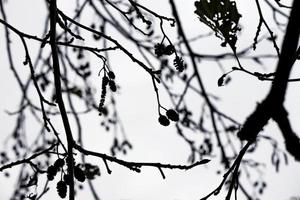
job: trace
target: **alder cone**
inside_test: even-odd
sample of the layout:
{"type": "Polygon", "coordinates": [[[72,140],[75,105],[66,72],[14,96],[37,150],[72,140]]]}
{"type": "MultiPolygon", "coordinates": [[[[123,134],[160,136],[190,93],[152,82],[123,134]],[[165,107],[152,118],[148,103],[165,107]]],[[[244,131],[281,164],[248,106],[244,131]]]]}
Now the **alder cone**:
{"type": "Polygon", "coordinates": [[[164,126],[168,126],[170,123],[169,119],[165,116],[164,115],[160,115],[158,120],[160,124],[164,126]]]}
{"type": "Polygon", "coordinates": [[[166,55],[172,55],[175,51],[175,49],[173,45],[170,45],[166,46],[164,53],[166,55]]]}
{"type": "Polygon", "coordinates": [[[111,80],[109,82],[109,86],[112,92],[116,92],[117,88],[115,82],[111,80]]]}
{"type": "Polygon", "coordinates": [[[110,79],[106,76],[105,75],[102,79],[102,87],[104,87],[108,84],[109,80],[110,79]]]}
{"type": "Polygon", "coordinates": [[[108,73],[108,77],[111,79],[115,79],[115,75],[114,72],[110,71],[108,73]]]}
{"type": "Polygon", "coordinates": [[[47,179],[50,181],[54,180],[54,176],[50,174],[47,174],[47,179]]]}
{"type": "Polygon", "coordinates": [[[55,161],[54,166],[55,167],[58,169],[64,166],[65,163],[64,160],[65,159],[59,158],[55,161]]]}
{"type": "Polygon", "coordinates": [[[168,110],[167,110],[166,114],[169,119],[176,122],[177,121],[179,120],[179,116],[177,112],[175,110],[171,109],[170,109],[168,110]]]}
{"type": "Polygon", "coordinates": [[[58,182],[56,187],[57,189],[58,194],[61,198],[65,198],[67,193],[67,184],[63,181],[62,180],[58,182]]]}
{"type": "Polygon", "coordinates": [[[49,181],[54,180],[54,177],[56,176],[58,169],[59,168],[54,167],[56,166],[50,165],[47,170],[47,177],[49,181]]]}
{"type": "Polygon", "coordinates": [[[85,176],[85,175],[81,168],[77,166],[75,166],[74,169],[74,177],[80,182],[84,182],[86,177],[85,176]]]}

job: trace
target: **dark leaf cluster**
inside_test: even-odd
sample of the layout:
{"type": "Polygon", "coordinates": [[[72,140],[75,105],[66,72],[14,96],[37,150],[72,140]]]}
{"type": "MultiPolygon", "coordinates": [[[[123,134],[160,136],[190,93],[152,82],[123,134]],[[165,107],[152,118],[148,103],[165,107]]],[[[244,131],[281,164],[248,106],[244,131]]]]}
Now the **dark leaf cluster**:
{"type": "Polygon", "coordinates": [[[220,45],[226,46],[227,42],[235,51],[235,46],[237,39],[237,33],[240,29],[238,25],[241,16],[238,12],[235,1],[227,0],[202,0],[194,2],[196,8],[195,12],[199,17],[200,21],[204,23],[208,26],[214,31],[218,37],[222,37],[226,40],[220,45]]]}

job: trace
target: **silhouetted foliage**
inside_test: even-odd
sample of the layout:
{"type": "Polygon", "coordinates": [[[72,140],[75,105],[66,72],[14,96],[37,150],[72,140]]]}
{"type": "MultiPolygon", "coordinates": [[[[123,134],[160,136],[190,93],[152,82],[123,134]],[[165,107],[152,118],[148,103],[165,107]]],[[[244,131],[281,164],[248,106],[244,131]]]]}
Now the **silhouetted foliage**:
{"type": "MultiPolygon", "coordinates": [[[[243,25],[239,24],[243,14],[239,12],[238,4],[232,0],[198,0],[194,2],[194,10],[190,10],[200,22],[191,26],[206,26],[211,30],[192,39],[186,34],[181,17],[185,14],[178,11],[174,0],[169,0],[170,16],[165,16],[133,0],[96,0],[74,1],[75,9],[72,16],[61,10],[55,0],[44,0],[48,14],[45,21],[43,34],[28,34],[9,22],[11,17],[5,7],[10,1],[0,0],[0,23],[3,30],[9,67],[20,89],[18,106],[14,112],[6,112],[16,117],[14,129],[8,137],[9,142],[0,154],[0,172],[10,177],[6,170],[10,168],[19,169],[19,174],[12,199],[40,199],[49,191],[48,182],[56,183],[57,195],[61,198],[75,199],[75,194],[83,187],[80,183],[87,182],[94,199],[99,200],[99,195],[92,181],[103,173],[95,163],[88,162],[85,157],[89,155],[102,160],[109,175],[112,171],[108,164],[115,163],[138,173],[142,172],[142,167],[147,166],[158,169],[163,179],[165,169],[173,169],[188,170],[199,165],[207,164],[211,159],[220,159],[220,168],[216,173],[222,175],[220,185],[205,197],[198,197],[204,200],[219,193],[222,189],[227,190],[226,200],[230,200],[233,193],[236,199],[238,188],[247,199],[258,199],[264,192],[268,184],[259,174],[265,163],[244,156],[248,154],[254,154],[261,140],[268,141],[272,147],[270,162],[279,173],[282,160],[288,165],[288,153],[300,162],[300,139],[293,130],[284,104],[288,82],[300,81],[300,78],[290,79],[291,70],[300,55],[300,49],[298,44],[300,29],[300,1],[294,1],[291,7],[274,0],[255,0],[258,13],[252,13],[260,18],[252,43],[242,50],[238,45],[238,40],[242,33],[243,25]],[[135,147],[127,137],[126,124],[123,125],[117,105],[119,93],[122,89],[118,79],[120,75],[111,62],[116,51],[123,53],[137,66],[146,71],[155,93],[157,108],[157,116],[150,116],[164,128],[172,126],[179,137],[183,139],[191,150],[186,162],[181,165],[153,162],[130,162],[118,158],[119,154],[126,154],[135,147]],[[215,77],[217,86],[226,86],[232,79],[231,74],[241,72],[254,77],[259,81],[272,81],[270,91],[243,123],[231,117],[231,113],[223,112],[218,102],[219,97],[211,93],[201,77],[205,72],[200,71],[201,60],[211,60],[219,65],[223,75],[215,77]],[[84,145],[83,135],[88,134],[81,128],[85,122],[85,113],[99,118],[101,130],[114,133],[109,155],[97,151],[93,151],[84,145]],[[215,37],[222,39],[221,48],[226,52],[218,54],[201,54],[192,43],[215,37]],[[276,122],[283,136],[286,150],[280,149],[277,140],[271,135],[262,134],[263,129],[271,118],[276,122]],[[258,71],[243,65],[243,60],[249,60],[261,67],[268,58],[278,62],[275,72],[269,69],[258,71]],[[271,29],[260,4],[262,3],[268,8],[273,16],[273,24],[283,31],[278,35],[271,29]],[[275,48],[269,53],[253,53],[262,42],[271,42],[275,48]],[[47,176],[43,191],[31,193],[29,187],[38,187],[40,179],[43,175],[47,176]],[[12,40],[21,44],[25,53],[21,56],[14,54],[12,40]],[[40,46],[36,57],[32,55],[31,42],[38,42],[40,46]],[[191,93],[196,95],[201,107],[195,107],[189,97],[191,93]],[[33,130],[25,127],[30,119],[38,123],[33,130]],[[89,12],[95,17],[87,23],[83,18],[85,12],[89,12]],[[231,59],[237,66],[224,67],[224,59],[231,59]],[[165,91],[170,101],[161,98],[160,88],[165,91]],[[97,85],[90,80],[97,75],[102,85],[97,85]],[[30,74],[21,74],[20,67],[29,68],[30,74]],[[284,35],[281,50],[277,45],[280,35],[284,35]],[[92,62],[88,55],[95,55],[97,65],[92,62]],[[83,42],[89,39],[94,40],[91,47],[83,42]],[[196,137],[190,137],[190,132],[199,133],[196,137]],[[52,122],[58,119],[64,127],[52,122]],[[262,28],[266,28],[267,36],[262,34],[262,28]],[[101,92],[99,97],[94,93],[95,89],[101,92]],[[32,145],[26,142],[28,137],[32,140],[32,145]],[[71,117],[75,122],[73,128],[70,122],[71,117]],[[20,56],[24,66],[19,66],[20,56]],[[169,29],[176,37],[169,36],[169,29]],[[224,50],[228,43],[230,51],[224,50]],[[130,45],[134,46],[135,50],[130,49],[130,45]],[[13,40],[11,35],[18,36],[13,40]],[[37,96],[32,96],[33,91],[37,96]],[[88,32],[89,36],[83,33],[88,32]]],[[[129,79],[134,78],[132,74],[127,74],[129,79]]]]}

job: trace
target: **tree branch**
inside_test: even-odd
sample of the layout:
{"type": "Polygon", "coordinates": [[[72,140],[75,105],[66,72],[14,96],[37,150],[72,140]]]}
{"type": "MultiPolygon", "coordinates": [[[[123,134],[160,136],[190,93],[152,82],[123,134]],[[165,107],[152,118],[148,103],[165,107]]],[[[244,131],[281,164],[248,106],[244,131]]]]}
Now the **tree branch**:
{"type": "Polygon", "coordinates": [[[106,166],[108,167],[106,160],[113,162],[114,162],[125,167],[129,168],[129,169],[139,173],[140,172],[140,168],[144,166],[161,168],[176,169],[184,170],[188,170],[193,168],[199,165],[202,165],[207,163],[211,160],[206,159],[193,163],[195,164],[189,165],[177,165],[167,164],[148,162],[131,162],[119,159],[115,157],[112,157],[108,155],[101,153],[92,151],[85,149],[79,145],[74,143],[74,148],[86,155],[90,155],[98,157],[103,159],[105,163],[106,166]]]}
{"type": "Polygon", "coordinates": [[[56,94],[56,100],[60,110],[63,123],[67,140],[68,146],[68,156],[67,160],[68,168],[68,174],[70,175],[69,190],[69,200],[74,200],[74,177],[73,173],[74,169],[73,170],[74,165],[73,154],[73,139],[72,132],[70,126],[68,117],[62,96],[61,83],[60,79],[61,77],[57,48],[56,39],[56,33],[57,13],[57,9],[56,0],[51,0],[50,3],[50,42],[52,55],[53,69],[55,86],[56,94]]]}
{"type": "Polygon", "coordinates": [[[300,29],[300,24],[297,22],[300,17],[300,1],[294,0],[293,7],[290,16],[287,28],[282,47],[282,51],[280,55],[273,83],[269,93],[263,102],[257,106],[256,110],[249,116],[241,129],[238,133],[238,137],[242,140],[245,140],[253,142],[255,141],[258,134],[267,123],[270,118],[277,115],[278,110],[283,104],[285,97],[286,90],[289,76],[293,65],[296,59],[296,55],[299,37],[300,29]]]}
{"type": "Polygon", "coordinates": [[[53,144],[48,148],[32,155],[30,157],[22,159],[23,160],[18,160],[10,163],[1,167],[0,168],[0,172],[6,169],[11,168],[18,165],[28,163],[30,164],[32,160],[48,152],[56,146],[59,144],[55,143],[53,144]]]}

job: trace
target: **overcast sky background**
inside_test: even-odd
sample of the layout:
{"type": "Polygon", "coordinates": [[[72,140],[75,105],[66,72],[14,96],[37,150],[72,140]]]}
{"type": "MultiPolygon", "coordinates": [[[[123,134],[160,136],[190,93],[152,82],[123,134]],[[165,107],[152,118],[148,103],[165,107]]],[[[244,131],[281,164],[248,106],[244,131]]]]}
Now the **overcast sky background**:
{"type": "MultiPolygon", "coordinates": [[[[119,110],[128,138],[135,148],[125,157],[119,156],[129,161],[138,161],[157,162],[177,164],[186,164],[189,153],[189,148],[183,140],[176,135],[174,127],[163,127],[158,124],[157,119],[156,100],[151,81],[147,74],[121,53],[114,52],[114,58],[111,64],[117,76],[117,82],[122,87],[117,102],[119,110]]],[[[223,177],[215,174],[220,167],[218,158],[214,159],[207,165],[197,167],[189,171],[164,170],[167,179],[163,180],[157,168],[142,168],[142,172],[138,174],[115,164],[109,164],[113,174],[107,174],[101,159],[89,159],[100,166],[102,176],[94,182],[102,200],[151,200],[155,199],[174,200],[186,200],[199,199],[217,187],[223,177]]],[[[217,79],[223,74],[214,62],[203,61],[198,67],[208,91],[221,97],[220,107],[236,119],[242,122],[255,107],[256,103],[266,95],[270,86],[269,82],[261,82],[245,74],[237,73],[232,74],[232,82],[226,87],[217,87],[217,79]]],[[[293,196],[300,196],[299,188],[300,180],[299,164],[290,156],[288,167],[282,164],[280,168],[280,173],[275,173],[274,167],[270,166],[270,157],[271,149],[268,143],[260,142],[258,160],[266,161],[267,166],[263,176],[268,183],[268,187],[261,199],[279,199],[286,200],[293,196]]],[[[0,87],[1,96],[0,105],[0,122],[1,128],[0,141],[4,141],[12,129],[15,117],[8,117],[4,110],[14,111],[17,104],[18,87],[9,68],[4,39],[4,27],[0,25],[0,63],[1,69],[0,78],[1,82],[0,87]]],[[[46,14],[44,3],[38,0],[10,0],[5,6],[9,23],[23,31],[35,35],[40,35],[46,14]]],[[[242,36],[237,43],[238,49],[250,44],[253,40],[258,20],[254,0],[237,1],[239,11],[243,16],[241,20],[242,36]]],[[[105,153],[109,153],[109,147],[112,139],[108,133],[99,133],[99,118],[89,115],[83,123],[85,147],[105,153]]],[[[202,32],[208,31],[199,21],[194,13],[194,1],[187,1],[177,0],[178,9],[186,32],[189,37],[195,36],[202,32]]],[[[286,103],[294,130],[300,134],[299,117],[300,110],[299,101],[299,83],[293,83],[289,85],[286,103]]],[[[220,39],[209,39],[193,44],[193,48],[203,53],[215,53],[225,51],[220,46],[220,39]]],[[[143,3],[159,13],[164,15],[171,16],[168,1],[144,0],[143,3]]],[[[7,199],[11,194],[14,184],[14,178],[6,179],[0,174],[0,184],[1,199],[7,199]]],[[[29,69],[22,65],[24,53],[19,41],[15,35],[11,34],[13,38],[14,52],[15,57],[19,57],[21,60],[16,59],[16,65],[27,74],[29,69]]],[[[283,141],[276,126],[271,121],[266,128],[264,133],[277,135],[280,141],[283,141]]],[[[60,8],[68,13],[72,11],[72,0],[64,1],[58,0],[60,8]]],[[[258,47],[258,52],[274,52],[271,44],[264,44],[258,47]]],[[[51,190],[44,199],[56,199],[55,183],[51,182],[51,190]]],[[[28,41],[32,55],[36,55],[37,42],[28,41]]],[[[81,192],[77,199],[90,199],[90,192],[81,192]]],[[[265,66],[270,72],[276,66],[274,62],[265,62],[265,66]]],[[[92,79],[95,85],[101,85],[101,80],[95,73],[92,79]]],[[[171,105],[161,89],[161,97],[164,105],[171,105]]],[[[252,63],[243,61],[244,65],[251,69],[257,67],[252,63]]],[[[235,61],[228,61],[227,70],[236,65],[235,61]]],[[[224,199],[225,192],[219,195],[210,199],[224,199]]],[[[168,29],[168,34],[175,35],[176,28],[168,29]]],[[[300,71],[295,69],[292,76],[299,77],[300,71]]],[[[89,13],[85,13],[85,18],[92,18],[89,13]]],[[[197,109],[197,99],[190,99],[195,102],[195,109],[197,109]]],[[[34,125],[27,125],[35,131],[34,125]]],[[[100,87],[96,94],[100,97],[100,87]]],[[[120,40],[123,45],[127,41],[120,40]]],[[[261,32],[266,33],[265,28],[261,32]]],[[[12,172],[12,177],[16,176],[12,172]]]]}

